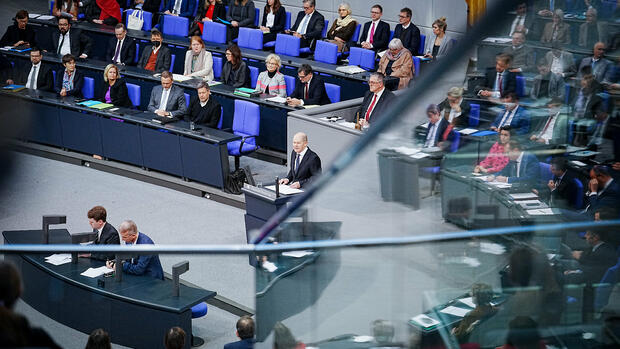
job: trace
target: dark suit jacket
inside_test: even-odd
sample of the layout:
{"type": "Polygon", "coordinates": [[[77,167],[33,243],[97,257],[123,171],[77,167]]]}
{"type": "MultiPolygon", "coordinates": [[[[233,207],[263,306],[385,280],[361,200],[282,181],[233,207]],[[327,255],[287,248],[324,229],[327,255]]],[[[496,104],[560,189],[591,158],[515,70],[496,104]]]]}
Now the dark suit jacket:
{"type": "Polygon", "coordinates": [[[224,349],[253,349],[255,340],[253,339],[245,339],[235,342],[229,343],[224,345],[224,349]]]}
{"type": "Polygon", "coordinates": [[[153,14],[159,12],[160,7],[161,3],[164,0],[145,0],[142,9],[145,11],[153,13],[153,14]]]}
{"type": "MultiPolygon", "coordinates": [[[[180,9],[179,17],[180,16],[188,18],[192,18],[194,15],[194,10],[196,7],[196,0],[183,0],[180,9]]],[[[165,4],[162,12],[168,11],[172,12],[174,8],[175,0],[168,0],[166,4],[165,4]]]]}
{"type": "MultiPolygon", "coordinates": [[[[101,235],[100,235],[99,239],[94,241],[94,245],[110,245],[114,244],[119,245],[120,243],[120,239],[118,231],[109,223],[106,222],[102,229],[101,235]]],[[[90,258],[101,260],[111,260],[115,258],[115,254],[93,253],[90,258]]],[[[97,232],[94,229],[93,232],[97,232]]]]}
{"type": "Polygon", "coordinates": [[[302,188],[313,180],[313,177],[319,175],[321,172],[321,163],[320,159],[317,154],[308,147],[306,152],[299,165],[299,169],[293,170],[294,165],[297,154],[293,151],[291,152],[290,163],[290,169],[288,173],[286,178],[289,180],[289,184],[295,182],[299,182],[302,188]]]}
{"type": "MultiPolygon", "coordinates": [[[[49,91],[53,91],[54,89],[53,73],[49,66],[48,66],[43,62],[41,62],[37,74],[37,90],[49,91]]],[[[32,63],[27,63],[21,70],[17,71],[16,75],[13,79],[15,83],[22,85],[26,85],[28,82],[28,78],[30,71],[32,68],[32,63]]]]}
{"type": "MultiPolygon", "coordinates": [[[[461,115],[455,118],[453,121],[454,126],[458,128],[467,128],[469,125],[469,118],[471,107],[470,103],[463,98],[462,98],[460,106],[461,110],[461,115]]],[[[438,105],[440,110],[447,110],[451,109],[450,104],[447,98],[438,105]]]]}
{"type": "MultiPolygon", "coordinates": [[[[138,257],[123,263],[123,271],[129,274],[140,275],[147,275],[163,280],[163,270],[158,255],[141,255],[138,257]]],[[[151,238],[144,234],[139,232],[136,244],[154,244],[151,238]]]]}
{"type": "Polygon", "coordinates": [[[227,85],[232,86],[236,88],[242,87],[251,88],[251,80],[250,71],[245,61],[241,61],[238,68],[234,70],[231,62],[226,61],[222,69],[221,76],[221,82],[227,85]]]}
{"type": "MultiPolygon", "coordinates": [[[[386,50],[388,46],[390,33],[390,29],[389,24],[381,20],[380,20],[376,26],[373,38],[373,50],[377,52],[377,51],[381,51],[386,50]]],[[[365,23],[362,29],[359,42],[361,43],[369,40],[368,36],[370,32],[372,21],[370,21],[365,23]]]]}
{"type": "MultiPolygon", "coordinates": [[[[375,105],[368,122],[375,122],[381,118],[384,114],[387,109],[396,97],[391,91],[385,88],[381,96],[375,103],[375,105]]],[[[374,93],[370,91],[366,91],[365,95],[359,110],[359,119],[365,118],[365,116],[374,96],[374,93]]]]}
{"type": "MultiPolygon", "coordinates": [[[[134,65],[135,53],[136,47],[136,43],[133,39],[126,35],[120,50],[119,57],[122,63],[126,65],[134,65]]],[[[105,58],[106,62],[111,62],[114,57],[118,40],[114,37],[109,40],[105,58]]]]}
{"type": "MultiPolygon", "coordinates": [[[[530,123],[531,123],[529,114],[523,106],[519,105],[517,110],[510,124],[516,135],[522,136],[528,134],[530,130],[530,123]]],[[[498,127],[506,111],[506,107],[502,107],[501,111],[498,114],[495,119],[490,126],[498,127]]]]}
{"type": "Polygon", "coordinates": [[[185,119],[192,122],[212,128],[217,128],[220,119],[221,113],[221,106],[212,94],[208,100],[206,105],[203,107],[201,107],[199,98],[197,96],[193,96],[190,101],[189,107],[185,115],[185,119]]]}
{"type": "MultiPolygon", "coordinates": [[[[73,96],[77,98],[81,98],[83,97],[82,93],[82,89],[84,81],[84,77],[80,70],[76,69],[74,72],[75,75],[73,79],[73,89],[68,91],[67,92],[67,96],[73,96]]],[[[63,80],[65,69],[63,68],[58,70],[56,74],[56,79],[54,89],[56,93],[60,93],[60,92],[63,87],[63,80]]]]}
{"type": "Polygon", "coordinates": [[[538,188],[540,174],[539,163],[535,155],[524,151],[518,178],[516,175],[516,161],[510,161],[498,174],[498,176],[503,176],[508,177],[508,183],[526,183],[532,187],[530,188],[538,188]]]}
{"type": "MultiPolygon", "coordinates": [[[[132,107],[132,103],[129,97],[127,88],[125,80],[120,77],[110,89],[110,96],[112,104],[116,106],[128,107],[128,108],[132,107]]],[[[105,95],[107,92],[109,85],[106,81],[103,86],[100,93],[99,100],[105,102],[105,95]]]]}
{"type": "Polygon", "coordinates": [[[420,35],[420,29],[411,22],[408,28],[405,31],[400,23],[395,27],[394,34],[393,38],[399,38],[402,42],[404,47],[408,49],[413,55],[417,55],[419,53],[420,35]]]}
{"type": "MultiPolygon", "coordinates": [[[[162,43],[157,56],[155,68],[154,73],[160,73],[164,71],[169,71],[171,67],[171,55],[170,51],[166,45],[162,43]]],[[[140,68],[144,69],[152,52],[152,45],[145,47],[139,60],[137,65],[139,69],[140,68]]]]}
{"type": "Polygon", "coordinates": [[[12,46],[16,43],[21,40],[28,42],[31,48],[36,46],[35,32],[31,25],[26,25],[26,28],[21,31],[15,23],[7,28],[5,33],[0,40],[0,46],[12,46]]]}
{"type": "Polygon", "coordinates": [[[591,283],[596,283],[600,282],[604,274],[608,268],[616,264],[618,257],[614,248],[611,244],[604,242],[594,252],[591,247],[585,250],[584,250],[579,260],[580,267],[584,274],[584,281],[591,283]]]}
{"type": "MultiPolygon", "coordinates": [[[[435,139],[434,146],[437,146],[437,142],[438,143],[442,141],[442,137],[446,130],[449,124],[446,119],[442,117],[438,122],[436,134],[435,132],[435,139]]],[[[425,132],[424,132],[419,136],[423,136],[422,141],[423,145],[426,141],[426,139],[430,130],[431,126],[430,121],[427,128],[425,132]]]]}
{"type": "Polygon", "coordinates": [[[590,216],[594,216],[594,213],[603,207],[616,209],[617,211],[620,204],[620,186],[617,180],[613,180],[608,187],[603,192],[596,195],[590,196],[586,196],[587,204],[588,204],[586,213],[587,212],[590,216]]]}
{"type": "MultiPolygon", "coordinates": [[[[78,29],[72,28],[69,32],[70,46],[71,54],[77,58],[82,54],[90,55],[92,44],[92,39],[84,34],[78,29]]],[[[60,43],[60,31],[57,29],[52,30],[52,36],[51,40],[52,46],[49,51],[54,53],[58,52],[58,48],[60,43]]]]}
{"type": "MultiPolygon", "coordinates": [[[[283,32],[285,27],[286,21],[286,12],[284,7],[282,5],[275,14],[274,22],[272,27],[270,29],[270,33],[278,33],[283,32]]],[[[267,14],[264,10],[263,12],[263,16],[261,24],[261,26],[266,26],[267,18],[267,14]]]]}
{"type": "Polygon", "coordinates": [[[290,97],[304,100],[304,105],[320,105],[329,104],[330,102],[329,98],[326,92],[325,85],[324,81],[320,78],[318,74],[314,74],[311,80],[309,85],[308,92],[309,97],[306,101],[304,94],[304,86],[299,79],[296,79],[296,83],[295,88],[293,92],[290,97]]]}
{"type": "MultiPolygon", "coordinates": [[[[177,85],[173,85],[170,89],[169,95],[167,101],[165,110],[170,112],[171,116],[177,118],[182,118],[186,113],[186,101],[184,95],[183,89],[177,85]]],[[[147,108],[148,111],[153,112],[159,109],[163,109],[160,104],[163,91],[163,87],[160,85],[158,85],[153,87],[150,98],[147,108]]]]}
{"type": "MultiPolygon", "coordinates": [[[[516,79],[517,73],[505,71],[503,75],[502,82],[502,88],[501,90],[502,94],[506,94],[510,92],[516,92],[516,79]]],[[[481,90],[492,90],[495,84],[496,76],[497,72],[495,68],[487,68],[485,75],[485,80],[483,85],[476,88],[476,94],[481,90]]]]}
{"type": "MultiPolygon", "coordinates": [[[[322,37],[323,30],[325,26],[325,21],[324,16],[315,10],[310,19],[306,29],[306,33],[303,37],[302,44],[301,46],[304,47],[311,46],[314,40],[320,40],[322,37]]],[[[294,24],[290,30],[297,32],[302,21],[306,15],[304,11],[300,11],[298,14],[294,24]]]]}
{"type": "MultiPolygon", "coordinates": [[[[574,198],[574,194],[577,190],[577,186],[575,183],[575,178],[571,176],[568,172],[566,172],[557,186],[554,191],[550,191],[546,184],[542,188],[541,192],[543,196],[547,199],[551,207],[557,208],[568,209],[570,210],[575,209],[574,205],[575,203],[573,199],[574,198]]],[[[553,181],[557,181],[557,179],[554,175],[553,181]]]]}

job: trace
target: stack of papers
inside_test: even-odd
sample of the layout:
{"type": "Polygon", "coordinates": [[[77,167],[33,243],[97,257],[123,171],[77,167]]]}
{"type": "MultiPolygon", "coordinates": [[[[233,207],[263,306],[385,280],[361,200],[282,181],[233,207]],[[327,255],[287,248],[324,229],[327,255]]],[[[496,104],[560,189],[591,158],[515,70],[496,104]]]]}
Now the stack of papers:
{"type": "Polygon", "coordinates": [[[173,80],[176,81],[182,82],[187,81],[192,79],[194,78],[190,76],[186,76],[181,74],[173,74],[173,80]]]}
{"type": "Polygon", "coordinates": [[[526,208],[534,208],[539,207],[544,204],[541,201],[537,200],[522,200],[515,203],[518,203],[521,207],[526,208]]]}
{"type": "Polygon", "coordinates": [[[314,253],[313,251],[305,250],[302,250],[298,251],[290,251],[284,252],[283,251],[282,256],[297,258],[300,258],[308,255],[312,255],[314,253]]]}
{"type": "Polygon", "coordinates": [[[469,135],[479,131],[479,130],[472,128],[467,128],[457,131],[460,132],[462,134],[469,135]]]}
{"type": "Polygon", "coordinates": [[[513,40],[509,37],[488,37],[484,39],[483,42],[500,43],[509,43],[513,40]]]}
{"type": "Polygon", "coordinates": [[[45,257],[45,261],[48,263],[58,266],[63,264],[70,263],[72,260],[71,254],[54,254],[47,257],[45,257]]]}
{"type": "Polygon", "coordinates": [[[420,325],[425,328],[427,328],[435,326],[439,324],[440,324],[440,322],[424,314],[421,314],[411,318],[411,322],[412,321],[420,325]]]}
{"type": "Polygon", "coordinates": [[[112,271],[113,270],[108,268],[105,266],[101,266],[103,267],[95,268],[90,268],[86,270],[86,271],[80,274],[81,275],[86,276],[91,278],[95,278],[112,271]]]}
{"type": "MultiPolygon", "coordinates": [[[[303,191],[304,190],[292,188],[290,186],[281,184],[279,186],[279,190],[280,194],[288,195],[302,193],[303,191]]],[[[275,192],[276,190],[275,185],[264,187],[275,192]]]]}
{"type": "Polygon", "coordinates": [[[282,103],[282,104],[286,103],[286,98],[279,96],[276,96],[268,98],[265,100],[268,101],[276,103],[282,103]]]}
{"type": "Polygon", "coordinates": [[[510,194],[511,198],[514,200],[524,200],[537,199],[538,197],[537,195],[531,192],[528,192],[524,193],[516,193],[510,194]]]}
{"type": "Polygon", "coordinates": [[[340,66],[336,68],[336,70],[344,73],[349,74],[362,73],[367,71],[355,65],[348,65],[346,66],[340,66]]]}
{"type": "Polygon", "coordinates": [[[552,215],[554,214],[551,208],[544,208],[540,209],[533,209],[527,210],[527,213],[530,215],[552,215]]]}
{"type": "Polygon", "coordinates": [[[453,306],[449,306],[440,311],[442,313],[451,315],[459,317],[463,317],[472,310],[466,309],[453,306]]]}
{"type": "Polygon", "coordinates": [[[469,297],[460,299],[457,300],[464,304],[470,307],[471,308],[475,308],[475,305],[473,301],[473,297],[469,297]]]}
{"type": "Polygon", "coordinates": [[[497,255],[501,255],[505,253],[506,251],[505,247],[497,243],[481,242],[480,245],[480,251],[484,253],[494,254],[497,255]]]}

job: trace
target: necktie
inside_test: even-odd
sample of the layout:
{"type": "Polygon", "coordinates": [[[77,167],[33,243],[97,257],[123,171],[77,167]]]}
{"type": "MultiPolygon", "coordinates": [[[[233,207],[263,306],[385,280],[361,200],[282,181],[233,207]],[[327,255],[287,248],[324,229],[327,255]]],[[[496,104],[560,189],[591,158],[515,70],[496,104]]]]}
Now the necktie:
{"type": "Polygon", "coordinates": [[[373,21],[371,28],[369,38],[369,40],[368,40],[370,44],[372,44],[374,40],[374,38],[373,40],[375,28],[375,24],[373,21]]]}
{"type": "Polygon", "coordinates": [[[61,50],[63,46],[65,39],[65,35],[62,35],[62,38],[58,47],[57,52],[59,55],[61,52],[61,50]]]}
{"type": "Polygon", "coordinates": [[[377,94],[374,94],[374,96],[372,102],[368,108],[366,113],[365,116],[365,120],[368,121],[369,121],[370,115],[376,102],[377,98],[377,94]]]}
{"type": "Polygon", "coordinates": [[[550,116],[547,121],[542,131],[540,132],[539,137],[543,137],[541,136],[544,135],[550,124],[554,117],[555,116],[550,116]]]}
{"type": "Polygon", "coordinates": [[[498,89],[500,93],[500,97],[502,95],[503,89],[503,78],[502,80],[503,73],[499,73],[498,84],[498,89]]]}
{"type": "Polygon", "coordinates": [[[37,66],[35,66],[33,65],[30,79],[28,84],[28,88],[32,89],[36,89],[35,82],[35,81],[37,74],[37,66]]]}
{"type": "Polygon", "coordinates": [[[499,123],[498,128],[505,126],[506,121],[507,121],[510,114],[510,112],[507,108],[506,111],[500,122],[500,125],[499,123]]]}
{"type": "Polygon", "coordinates": [[[305,85],[304,89],[304,98],[305,100],[309,99],[309,93],[308,89],[309,90],[308,84],[307,82],[303,84],[305,85]]]}
{"type": "Polygon", "coordinates": [[[167,110],[167,102],[169,91],[168,91],[164,89],[162,92],[162,95],[160,103],[159,109],[163,110],[167,110]]]}
{"type": "Polygon", "coordinates": [[[113,59],[113,62],[117,63],[118,62],[121,46],[121,40],[118,40],[115,52],[113,59]]]}
{"type": "Polygon", "coordinates": [[[296,154],[295,167],[295,174],[297,174],[299,170],[300,158],[300,154],[296,154]]]}
{"type": "Polygon", "coordinates": [[[307,26],[310,16],[311,15],[306,15],[303,20],[300,26],[300,30],[299,33],[301,34],[305,34],[306,32],[307,26]]]}

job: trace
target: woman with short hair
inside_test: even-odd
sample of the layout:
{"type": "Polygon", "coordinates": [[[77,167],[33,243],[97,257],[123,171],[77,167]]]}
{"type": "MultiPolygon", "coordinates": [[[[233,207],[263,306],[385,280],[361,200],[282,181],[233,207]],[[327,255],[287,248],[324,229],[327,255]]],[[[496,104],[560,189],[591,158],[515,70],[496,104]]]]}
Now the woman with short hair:
{"type": "Polygon", "coordinates": [[[338,52],[342,52],[343,49],[346,43],[351,40],[355,32],[357,25],[357,21],[351,16],[352,12],[350,5],[347,3],[341,3],[338,8],[339,16],[334,22],[332,26],[327,33],[326,41],[336,44],[338,47],[338,52]]]}
{"type": "Polygon", "coordinates": [[[206,81],[213,81],[214,79],[212,54],[208,51],[205,50],[205,45],[202,39],[198,36],[192,36],[190,40],[190,49],[185,53],[184,74],[186,76],[201,78],[206,81]]]}
{"type": "Polygon", "coordinates": [[[411,53],[403,45],[401,39],[395,38],[390,41],[387,50],[379,62],[378,72],[382,73],[386,76],[398,77],[400,79],[398,89],[406,88],[413,77],[414,71],[413,61],[411,53]]]}
{"type": "Polygon", "coordinates": [[[281,65],[281,60],[279,56],[275,54],[269,54],[265,60],[267,70],[260,73],[257,80],[256,91],[263,93],[285,97],[287,96],[286,89],[286,85],[283,74],[278,71],[281,65]]]}

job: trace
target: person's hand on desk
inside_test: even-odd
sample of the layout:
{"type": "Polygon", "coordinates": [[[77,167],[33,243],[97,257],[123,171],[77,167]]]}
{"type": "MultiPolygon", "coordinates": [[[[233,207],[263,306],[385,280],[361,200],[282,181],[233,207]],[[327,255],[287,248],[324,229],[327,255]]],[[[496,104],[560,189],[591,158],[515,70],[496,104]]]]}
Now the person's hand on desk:
{"type": "Polygon", "coordinates": [[[155,115],[156,114],[159,116],[172,118],[171,114],[168,112],[164,110],[159,110],[159,109],[155,111],[155,115]]]}
{"type": "Polygon", "coordinates": [[[67,92],[65,88],[62,88],[59,94],[61,95],[59,96],[65,97],[67,94],[67,92]]]}
{"type": "Polygon", "coordinates": [[[480,96],[485,97],[491,97],[492,95],[492,91],[485,90],[481,90],[479,93],[480,96]]]}
{"type": "Polygon", "coordinates": [[[508,177],[504,176],[497,176],[496,178],[495,176],[495,181],[500,182],[502,182],[507,183],[508,181],[508,177]]]}
{"type": "Polygon", "coordinates": [[[115,261],[111,260],[107,261],[106,262],[106,267],[109,269],[114,269],[115,267],[115,261]]]}
{"type": "Polygon", "coordinates": [[[289,106],[297,106],[301,105],[301,100],[296,98],[287,97],[286,101],[289,106]]]}
{"type": "Polygon", "coordinates": [[[279,184],[287,185],[289,182],[288,178],[283,178],[279,180],[279,184]]]}
{"type": "Polygon", "coordinates": [[[290,184],[289,187],[293,189],[300,189],[301,187],[300,183],[298,182],[294,182],[290,184]]]}
{"type": "Polygon", "coordinates": [[[20,40],[14,44],[13,47],[16,47],[22,45],[28,45],[28,46],[30,45],[26,42],[22,40],[20,40]]]}
{"type": "Polygon", "coordinates": [[[264,33],[268,33],[270,32],[270,28],[269,27],[261,26],[260,25],[260,30],[264,33]]]}
{"type": "Polygon", "coordinates": [[[98,19],[94,19],[93,22],[94,23],[99,24],[103,24],[103,20],[98,19]]]}
{"type": "Polygon", "coordinates": [[[485,168],[479,165],[477,165],[474,169],[473,173],[483,173],[487,174],[488,172],[489,171],[485,168]]]}
{"type": "Polygon", "coordinates": [[[239,22],[235,21],[231,21],[231,25],[234,27],[239,27],[239,22]]]}
{"type": "Polygon", "coordinates": [[[556,186],[554,181],[553,180],[549,180],[549,182],[547,184],[548,188],[552,191],[556,189],[556,186]]]}
{"type": "Polygon", "coordinates": [[[12,79],[7,79],[6,82],[7,85],[11,85],[15,83],[14,82],[12,79]]]}
{"type": "Polygon", "coordinates": [[[369,127],[369,122],[364,118],[362,118],[358,120],[358,123],[360,127],[360,129],[367,128],[369,127]]]}
{"type": "Polygon", "coordinates": [[[293,36],[294,36],[301,39],[303,36],[300,34],[296,32],[293,32],[293,36]]]}

